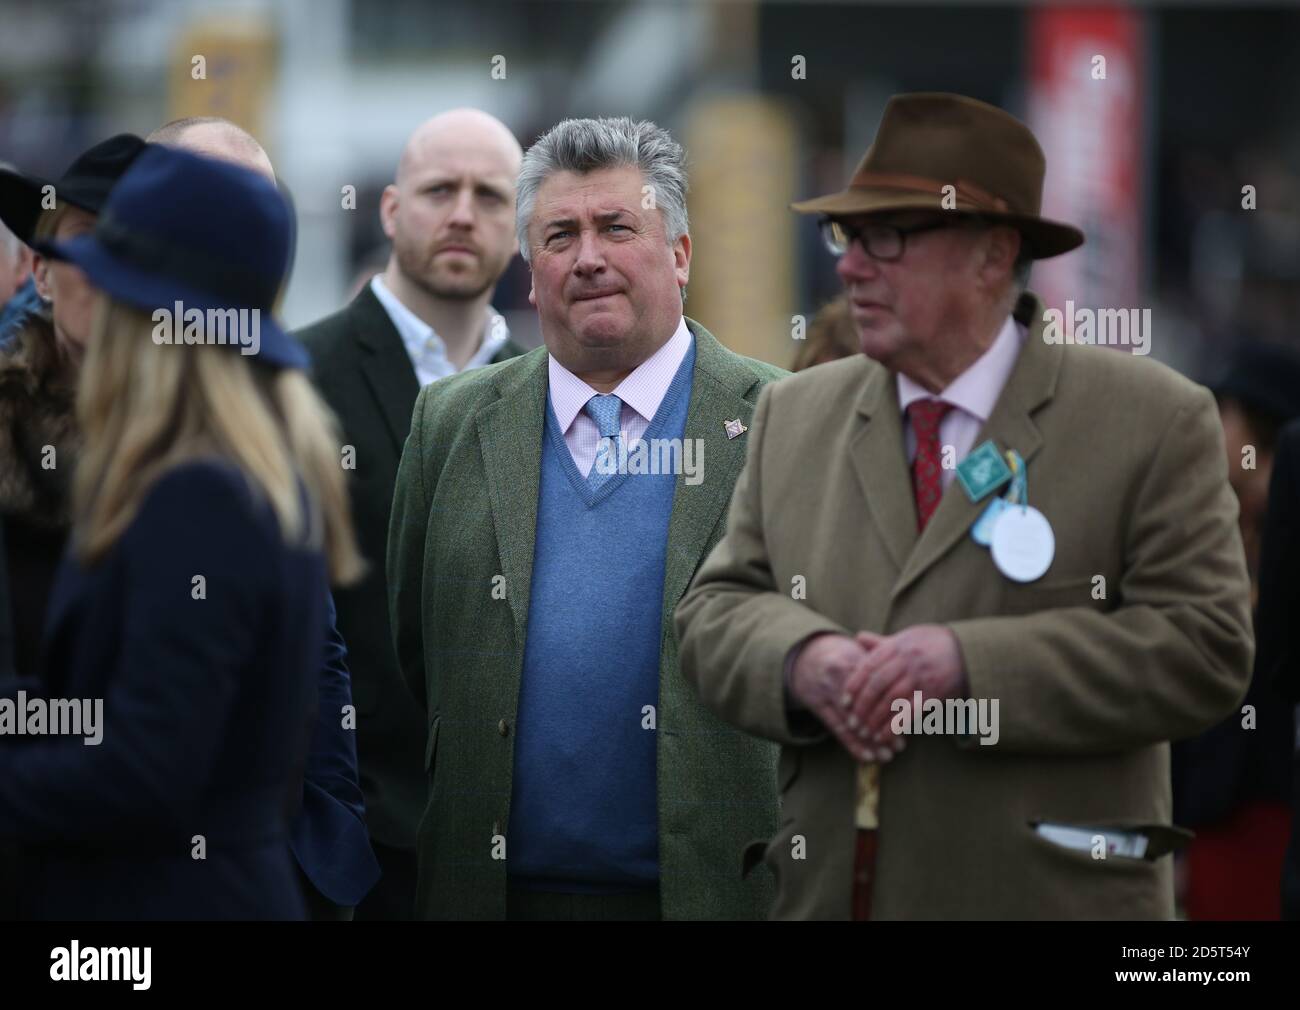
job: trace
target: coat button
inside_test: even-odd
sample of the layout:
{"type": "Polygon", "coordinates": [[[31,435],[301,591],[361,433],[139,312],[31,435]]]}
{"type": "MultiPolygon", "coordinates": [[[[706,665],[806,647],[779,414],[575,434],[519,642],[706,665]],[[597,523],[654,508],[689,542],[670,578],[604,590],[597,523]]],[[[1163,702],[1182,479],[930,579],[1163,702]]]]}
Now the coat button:
{"type": "Polygon", "coordinates": [[[498,722],[498,731],[500,736],[504,737],[508,736],[509,730],[509,723],[503,719],[498,722]]]}

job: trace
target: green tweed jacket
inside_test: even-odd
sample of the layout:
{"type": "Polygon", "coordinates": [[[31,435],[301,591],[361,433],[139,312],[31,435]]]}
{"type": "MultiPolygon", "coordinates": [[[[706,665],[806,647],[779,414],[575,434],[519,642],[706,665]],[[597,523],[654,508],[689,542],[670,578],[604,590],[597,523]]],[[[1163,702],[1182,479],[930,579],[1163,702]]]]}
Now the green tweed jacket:
{"type": "MultiPolygon", "coordinates": [[[[500,919],[506,916],[508,852],[504,836],[510,813],[515,726],[526,637],[548,382],[547,352],[543,347],[518,358],[436,382],[421,391],[396,481],[386,563],[394,639],[401,671],[429,719],[425,761],[430,797],[416,837],[419,872],[416,913],[423,918],[500,919]]],[[[721,537],[733,486],[746,458],[746,435],[728,439],[725,422],[738,418],[748,426],[763,385],[786,374],[781,369],[731,353],[699,324],[686,320],[696,340],[696,361],[684,437],[703,439],[703,482],[691,485],[678,475],[666,546],[659,703],[656,714],[661,906],[665,919],[762,918],[774,894],[767,867],[742,876],[742,854],[751,842],[770,837],[777,829],[776,748],[731,728],[706,709],[680,671],[672,614],[697,568],[721,537]]]]}

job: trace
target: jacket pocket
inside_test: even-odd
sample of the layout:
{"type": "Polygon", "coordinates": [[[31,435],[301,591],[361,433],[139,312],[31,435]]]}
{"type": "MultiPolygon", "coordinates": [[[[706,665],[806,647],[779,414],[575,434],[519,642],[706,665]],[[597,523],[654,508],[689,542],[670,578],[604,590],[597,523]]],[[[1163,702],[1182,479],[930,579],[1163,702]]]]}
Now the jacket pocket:
{"type": "Polygon", "coordinates": [[[1110,608],[1110,599],[1118,589],[1106,583],[1106,599],[1094,599],[1094,576],[1086,576],[1062,579],[1054,579],[1028,583],[1020,583],[1002,578],[1001,604],[997,615],[1015,616],[1031,614],[1059,608],[1082,607],[1099,612],[1107,612],[1110,608]]]}
{"type": "Polygon", "coordinates": [[[794,820],[787,817],[781,825],[777,833],[764,845],[761,861],[772,874],[778,893],[790,885],[792,874],[802,865],[806,865],[806,841],[798,829],[794,820]]]}
{"type": "Polygon", "coordinates": [[[1147,823],[1113,823],[1105,825],[1083,825],[1048,819],[1036,819],[1026,823],[1034,846],[1064,862],[1090,872],[1149,870],[1157,859],[1181,847],[1193,835],[1184,829],[1171,825],[1155,825],[1147,823]],[[1039,834],[1035,827],[1039,822],[1057,824],[1087,833],[1094,847],[1105,846],[1107,832],[1141,833],[1147,835],[1147,849],[1144,857],[1115,854],[1108,854],[1103,857],[1094,856],[1092,851],[1073,848],[1039,834]]]}
{"type": "Polygon", "coordinates": [[[783,796],[787,793],[799,776],[802,762],[802,755],[801,748],[795,747],[783,747],[779,756],[777,774],[778,795],[783,796]]]}
{"type": "Polygon", "coordinates": [[[770,839],[762,838],[750,841],[743,847],[741,861],[741,879],[747,878],[754,868],[763,864],[767,847],[770,839]]]}
{"type": "Polygon", "coordinates": [[[429,729],[424,760],[424,768],[427,775],[432,776],[435,765],[436,751],[441,719],[440,715],[435,715],[429,729]]]}

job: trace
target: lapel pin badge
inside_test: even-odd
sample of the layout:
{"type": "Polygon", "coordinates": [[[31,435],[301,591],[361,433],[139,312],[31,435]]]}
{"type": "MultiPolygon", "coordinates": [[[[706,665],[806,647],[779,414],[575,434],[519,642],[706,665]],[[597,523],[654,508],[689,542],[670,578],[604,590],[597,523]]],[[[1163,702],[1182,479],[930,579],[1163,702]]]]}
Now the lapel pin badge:
{"type": "Polygon", "coordinates": [[[724,429],[729,440],[735,439],[747,431],[747,427],[742,422],[740,418],[735,418],[737,419],[724,421],[724,429]]]}
{"type": "Polygon", "coordinates": [[[971,450],[964,461],[956,467],[956,477],[972,503],[976,503],[1013,478],[1013,472],[998,451],[994,442],[990,439],[971,450]]]}

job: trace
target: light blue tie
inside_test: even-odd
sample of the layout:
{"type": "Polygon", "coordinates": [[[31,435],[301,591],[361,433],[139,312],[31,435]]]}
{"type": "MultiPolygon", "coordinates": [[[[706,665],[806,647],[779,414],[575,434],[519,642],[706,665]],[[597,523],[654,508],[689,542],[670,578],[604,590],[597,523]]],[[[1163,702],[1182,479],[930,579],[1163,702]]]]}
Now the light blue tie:
{"type": "Polygon", "coordinates": [[[618,396],[611,394],[599,394],[591,397],[584,406],[584,412],[595,422],[601,439],[610,439],[610,442],[603,442],[598,449],[596,459],[587,477],[587,482],[592,489],[599,488],[615,474],[601,470],[611,470],[617,461],[617,441],[620,431],[622,401],[618,396]]]}

